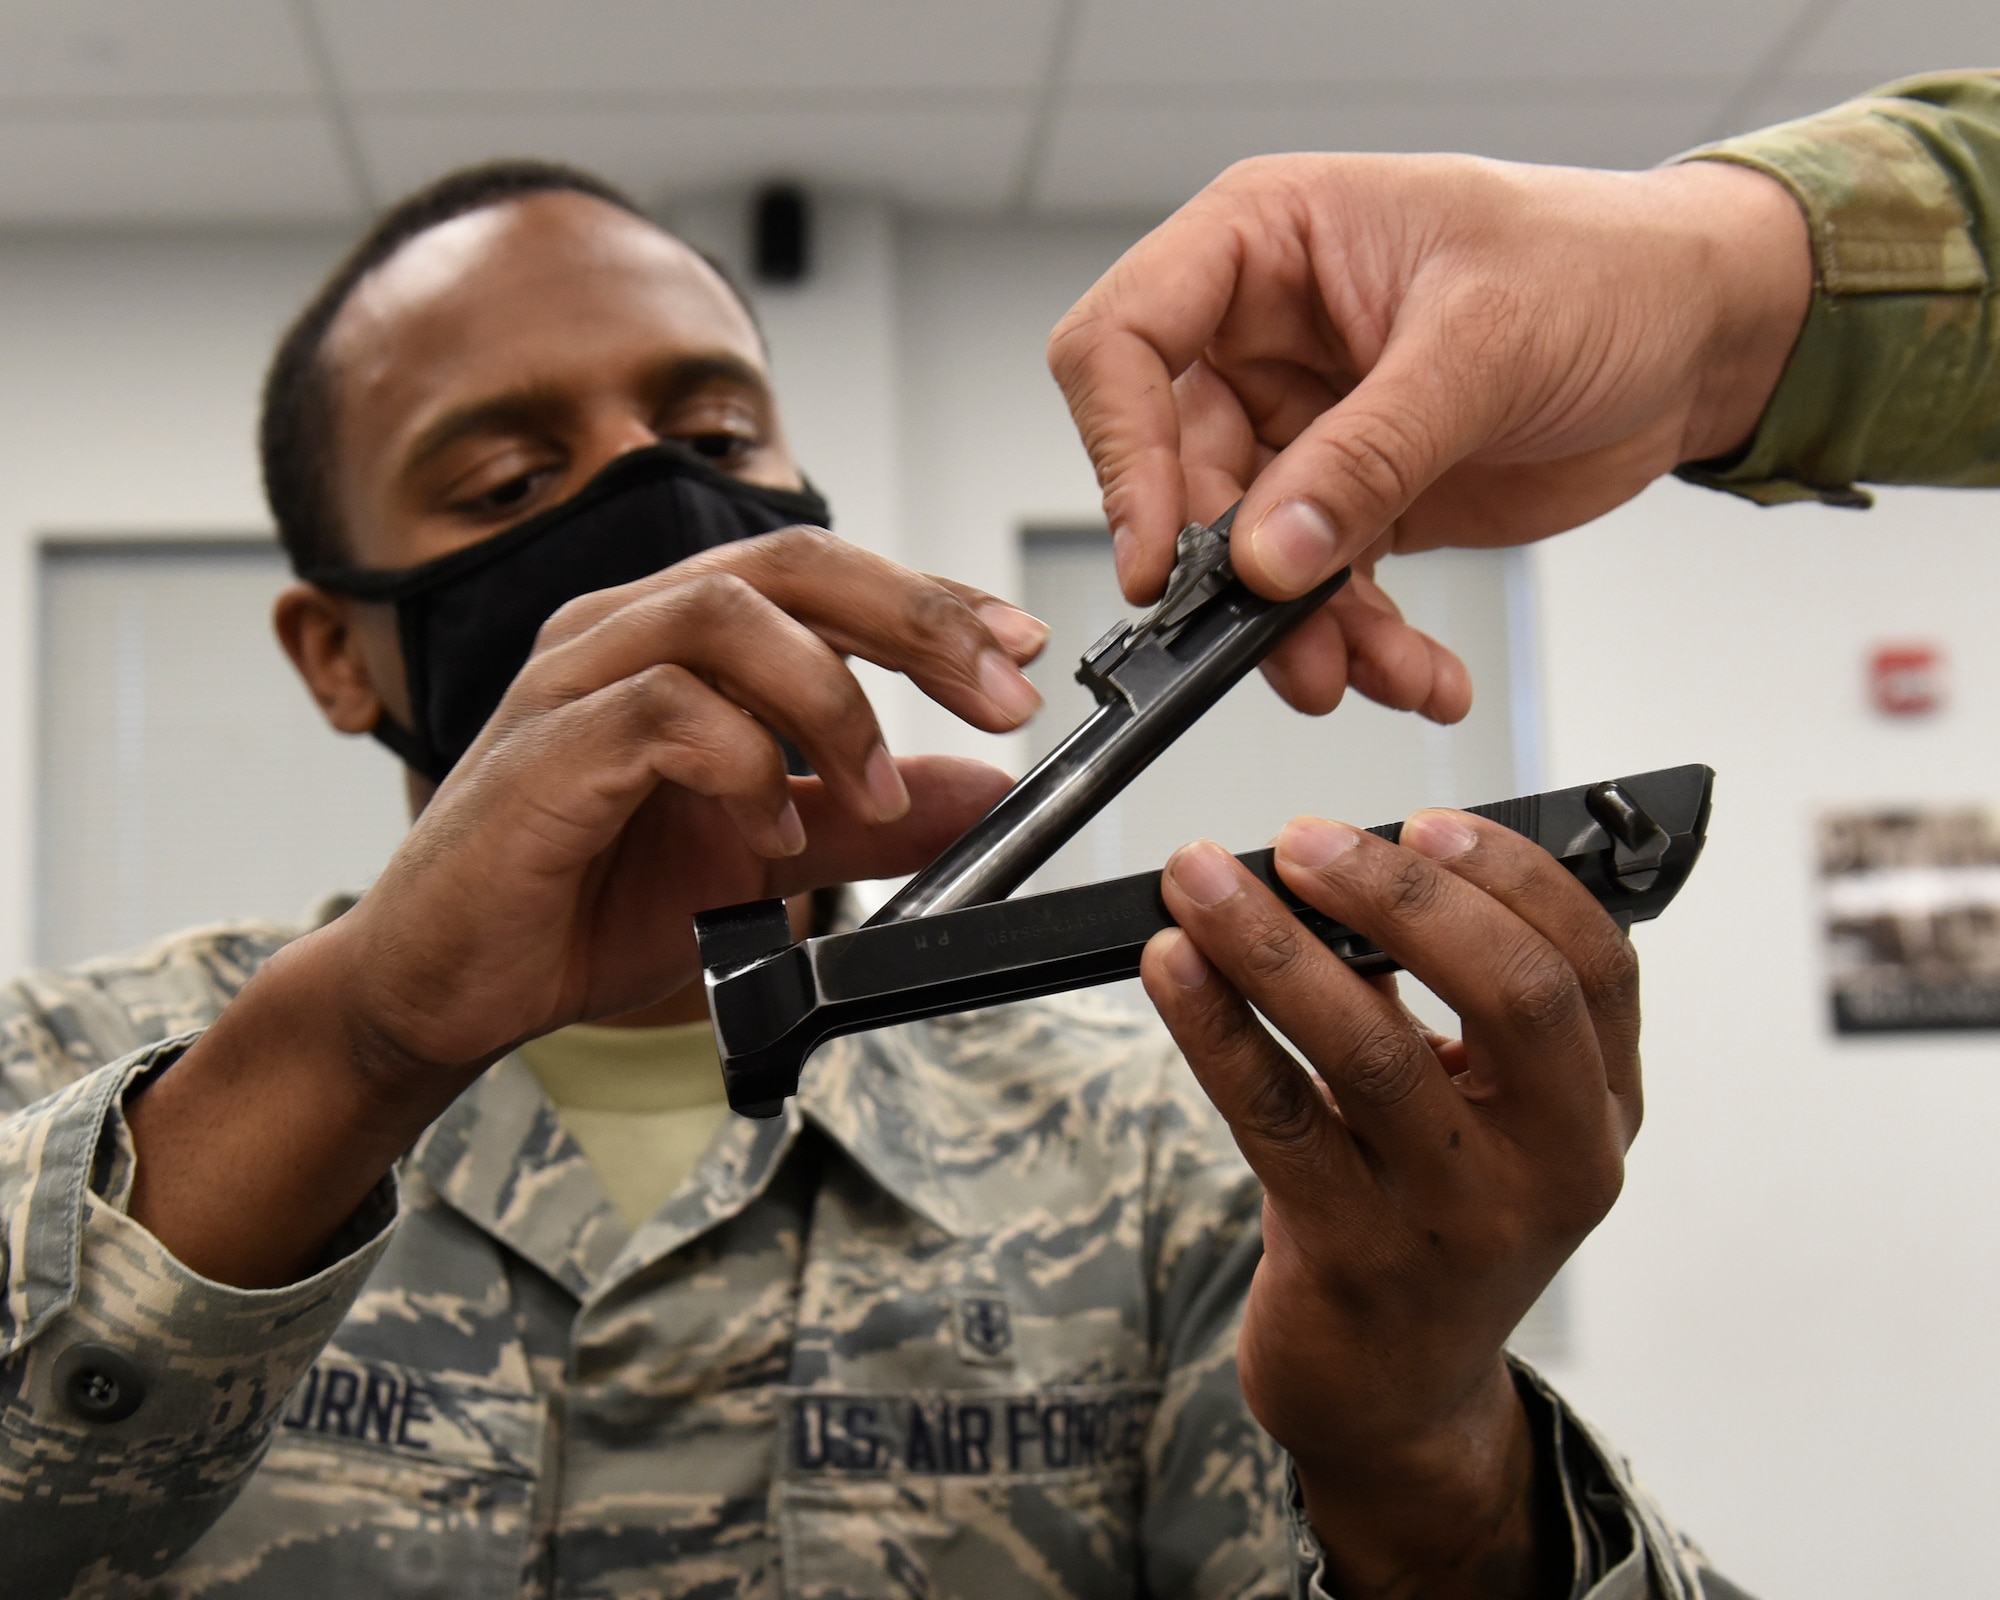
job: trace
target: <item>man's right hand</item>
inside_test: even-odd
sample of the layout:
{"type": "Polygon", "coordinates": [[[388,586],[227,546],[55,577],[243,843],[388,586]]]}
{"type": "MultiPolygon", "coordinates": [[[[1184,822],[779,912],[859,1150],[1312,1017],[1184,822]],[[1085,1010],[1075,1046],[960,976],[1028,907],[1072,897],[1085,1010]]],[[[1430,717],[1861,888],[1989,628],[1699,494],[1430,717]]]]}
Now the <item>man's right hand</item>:
{"type": "Polygon", "coordinates": [[[1040,702],[1017,663],[1033,657],[1046,631],[1004,602],[906,569],[818,530],[801,528],[725,546],[639,582],[574,601],[544,627],[536,651],[469,755],[432,801],[378,883],[335,929],[357,1008],[393,1058],[450,1069],[483,1065],[518,1042],[573,1021],[632,1012],[699,976],[690,918],[699,909],[917,870],[990,806],[1010,780],[981,762],[891,758],[871,706],[842,657],[852,654],[902,673],[963,720],[991,732],[1017,727],[1040,702]],[[773,729],[802,750],[818,778],[789,780],[773,729]]]}
{"type": "MultiPolygon", "coordinates": [[[[1444,156],[1279,155],[1237,164],[1127,253],[1056,327],[1048,355],[1097,470],[1128,598],[1150,600],[1171,568],[1175,530],[1242,497],[1231,548],[1238,574],[1274,599],[1301,594],[1341,566],[1392,551],[1524,543],[1595,519],[1680,463],[1726,454],[1748,437],[1777,383],[1808,308],[1813,270],[1804,215],[1780,184],[1750,169],[1702,161],[1637,174],[1546,168],[1444,156]]],[[[1376,698],[1437,711],[1439,654],[1354,587],[1270,658],[1272,682],[1302,709],[1321,709],[1350,674],[1376,698]]]]}
{"type": "Polygon", "coordinates": [[[699,973],[690,919],[698,909],[918,869],[988,808],[1010,783],[1003,771],[973,761],[890,758],[872,710],[843,657],[855,654],[903,674],[972,725],[994,732],[1020,725],[1040,701],[1018,666],[1038,652],[1046,631],[1022,612],[978,592],[910,571],[818,530],[794,529],[712,550],[637,583],[584,598],[557,615],[481,737],[433,799],[378,881],[345,916],[280,951],[203,1038],[129,1109],[141,1154],[132,1213],[189,1267],[243,1286],[287,1282],[306,1267],[405,1147],[489,1064],[515,1044],[571,1022],[631,1012],[680,989],[699,973]],[[789,780],[773,729],[800,747],[819,777],[789,780]]]}

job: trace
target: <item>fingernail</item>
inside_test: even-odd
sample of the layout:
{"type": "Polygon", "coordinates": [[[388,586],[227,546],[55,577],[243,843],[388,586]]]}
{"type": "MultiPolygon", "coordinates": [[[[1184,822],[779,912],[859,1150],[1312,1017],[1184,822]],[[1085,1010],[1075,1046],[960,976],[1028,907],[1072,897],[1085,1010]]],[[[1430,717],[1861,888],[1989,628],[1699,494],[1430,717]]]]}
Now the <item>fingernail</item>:
{"type": "Polygon", "coordinates": [[[879,821],[888,822],[902,817],[910,808],[910,797],[895,761],[883,744],[877,743],[865,762],[864,773],[867,790],[879,821]]]}
{"type": "Polygon", "coordinates": [[[1218,845],[1204,841],[1183,848],[1170,860],[1169,869],[1177,885],[1200,907],[1208,908],[1220,903],[1236,893],[1239,887],[1239,866],[1218,845]]]}
{"type": "Polygon", "coordinates": [[[1115,571],[1122,589],[1127,584],[1131,570],[1139,557],[1136,537],[1130,529],[1124,526],[1117,526],[1111,532],[1115,571]]]}
{"type": "Polygon", "coordinates": [[[787,857],[799,855],[806,847],[807,837],[800,815],[794,803],[788,800],[777,819],[777,828],[781,853],[787,857]]]}
{"type": "Polygon", "coordinates": [[[999,652],[988,650],[981,655],[978,670],[981,689],[1009,721],[1016,724],[1026,720],[1042,703],[1042,697],[1025,675],[999,652]]]}
{"type": "Polygon", "coordinates": [[[1010,652],[1017,657],[1029,657],[1039,650],[1051,631],[1048,625],[1025,611],[1004,602],[995,601],[982,606],[977,614],[990,633],[1010,652]]]}
{"type": "Polygon", "coordinates": [[[1309,502],[1296,500],[1282,503],[1266,515],[1250,533],[1250,542],[1255,554],[1273,580],[1293,593],[1302,593],[1332,573],[1338,549],[1337,533],[1322,511],[1309,502]]]}
{"type": "Polygon", "coordinates": [[[1359,843],[1360,831],[1346,824],[1317,818],[1303,817],[1289,822],[1280,834],[1275,848],[1279,856],[1310,871],[1321,871],[1352,850],[1359,843]]]}
{"type": "Polygon", "coordinates": [[[1449,811],[1427,810],[1415,813],[1404,823],[1400,835],[1401,844],[1418,854],[1434,860],[1444,860],[1469,852],[1478,842],[1478,835],[1461,817],[1449,811]]]}
{"type": "Polygon", "coordinates": [[[1211,970],[1209,964],[1190,938],[1183,932],[1177,932],[1167,944],[1162,960],[1168,976],[1177,985],[1185,989],[1198,989],[1207,983],[1211,970]]]}

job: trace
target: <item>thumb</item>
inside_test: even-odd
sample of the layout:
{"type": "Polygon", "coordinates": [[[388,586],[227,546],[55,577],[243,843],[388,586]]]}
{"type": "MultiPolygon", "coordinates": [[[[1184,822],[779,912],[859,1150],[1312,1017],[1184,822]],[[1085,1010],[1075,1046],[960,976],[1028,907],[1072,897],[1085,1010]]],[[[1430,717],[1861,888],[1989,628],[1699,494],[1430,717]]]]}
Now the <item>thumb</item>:
{"type": "Polygon", "coordinates": [[[1436,478],[1490,437],[1501,402],[1497,383],[1468,383],[1463,363],[1454,361],[1436,325],[1393,337],[1381,360],[1343,400],[1320,415],[1264,467],[1247,492],[1232,534],[1232,564],[1253,590],[1273,598],[1288,598],[1312,588],[1371,546],[1436,478]]]}
{"type": "Polygon", "coordinates": [[[992,807],[1014,782],[1004,770],[981,761],[949,756],[930,755],[899,758],[897,764],[912,800],[908,811],[894,823],[867,824],[832,799],[818,779],[795,779],[790,787],[809,841],[800,855],[769,863],[771,894],[787,896],[810,889],[857,881],[905,875],[922,869],[992,807]]]}

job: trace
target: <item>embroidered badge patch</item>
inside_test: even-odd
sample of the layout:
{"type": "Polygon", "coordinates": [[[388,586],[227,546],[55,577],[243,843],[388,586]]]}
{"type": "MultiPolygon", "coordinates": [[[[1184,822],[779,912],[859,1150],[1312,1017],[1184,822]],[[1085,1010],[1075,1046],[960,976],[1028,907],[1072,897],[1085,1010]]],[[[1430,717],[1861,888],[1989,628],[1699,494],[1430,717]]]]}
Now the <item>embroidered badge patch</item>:
{"type": "Polygon", "coordinates": [[[1004,1359],[1011,1348],[1013,1337],[1010,1310],[1005,1300],[994,1296],[962,1296],[957,1303],[958,1323],[962,1353],[970,1360],[993,1362],[1004,1359]]]}

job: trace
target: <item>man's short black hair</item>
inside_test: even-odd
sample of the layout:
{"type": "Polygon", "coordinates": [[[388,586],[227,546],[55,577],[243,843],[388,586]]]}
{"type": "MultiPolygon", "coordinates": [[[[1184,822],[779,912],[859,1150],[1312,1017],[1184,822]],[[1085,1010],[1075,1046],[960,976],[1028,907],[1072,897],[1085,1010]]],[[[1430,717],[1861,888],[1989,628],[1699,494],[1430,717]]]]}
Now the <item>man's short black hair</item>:
{"type": "MultiPolygon", "coordinates": [[[[345,564],[346,552],[333,485],[334,396],[323,353],[327,333],[360,282],[415,237],[463,215],[538,193],[571,192],[595,198],[650,223],[654,222],[628,194],[593,173],[559,163],[523,159],[490,162],[454,171],[411,193],[387,209],[335,269],[280,340],[264,383],[258,441],[264,487],[280,540],[295,572],[306,574],[319,567],[345,564]]],[[[744,297],[724,272],[732,292],[744,297]]]]}

